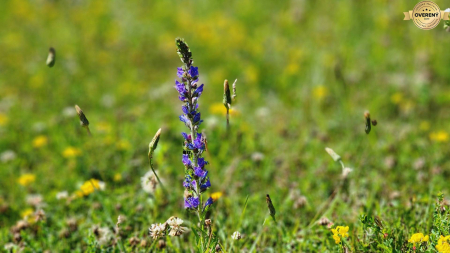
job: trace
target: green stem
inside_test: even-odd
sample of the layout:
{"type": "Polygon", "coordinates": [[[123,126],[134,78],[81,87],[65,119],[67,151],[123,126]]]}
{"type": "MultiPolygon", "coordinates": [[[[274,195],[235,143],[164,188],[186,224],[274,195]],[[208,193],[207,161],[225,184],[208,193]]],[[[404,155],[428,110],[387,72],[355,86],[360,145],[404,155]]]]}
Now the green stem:
{"type": "Polygon", "coordinates": [[[168,193],[167,192],[160,179],[155,171],[153,167],[152,161],[153,157],[153,155],[152,153],[149,157],[149,165],[152,171],[157,179],[158,183],[160,184],[162,189],[164,193],[168,193]]]}

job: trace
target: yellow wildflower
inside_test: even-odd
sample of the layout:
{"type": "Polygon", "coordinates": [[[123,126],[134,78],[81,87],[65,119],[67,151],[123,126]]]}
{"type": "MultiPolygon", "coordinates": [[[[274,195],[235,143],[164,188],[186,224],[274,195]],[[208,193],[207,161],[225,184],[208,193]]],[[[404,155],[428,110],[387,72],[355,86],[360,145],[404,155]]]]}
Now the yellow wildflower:
{"type": "MultiPolygon", "coordinates": [[[[221,115],[226,115],[226,109],[223,103],[213,103],[210,107],[209,109],[212,114],[221,115]]],[[[229,114],[232,115],[237,115],[238,113],[235,109],[231,108],[230,107],[229,114]]]]}
{"type": "Polygon", "coordinates": [[[32,215],[34,211],[32,210],[34,209],[29,208],[25,209],[25,210],[21,212],[21,216],[23,219],[27,218],[32,215]]]}
{"type": "Polygon", "coordinates": [[[35,181],[36,177],[34,174],[27,173],[22,175],[21,175],[18,180],[19,184],[23,185],[21,186],[26,186],[35,181]]]}
{"type": "Polygon", "coordinates": [[[122,180],[122,175],[120,173],[116,173],[114,176],[113,180],[116,182],[118,182],[122,180]]]}
{"type": "Polygon", "coordinates": [[[120,140],[116,145],[116,147],[120,150],[126,150],[130,149],[131,145],[129,141],[125,140],[120,140]]]}
{"type": "Polygon", "coordinates": [[[75,192],[76,195],[81,197],[82,196],[86,196],[92,193],[96,190],[103,190],[105,186],[105,183],[100,181],[96,179],[91,179],[82,184],[80,190],[75,192]]]}
{"type": "Polygon", "coordinates": [[[432,141],[439,142],[447,142],[449,138],[449,136],[447,132],[443,131],[439,131],[435,132],[431,132],[429,136],[432,141]]]}
{"type": "Polygon", "coordinates": [[[73,158],[79,156],[81,154],[81,150],[77,148],[73,147],[67,147],[63,152],[63,156],[66,158],[73,158]]]}
{"type": "Polygon", "coordinates": [[[48,141],[47,137],[43,135],[40,135],[35,138],[34,137],[33,143],[33,147],[38,148],[42,147],[46,145],[47,145],[48,141]]]}
{"type": "Polygon", "coordinates": [[[400,104],[403,100],[403,94],[399,92],[395,93],[391,96],[391,102],[395,104],[400,104]]]}
{"type": "Polygon", "coordinates": [[[423,233],[416,233],[411,236],[411,238],[407,241],[414,244],[413,245],[414,247],[416,243],[419,243],[428,241],[429,237],[427,234],[425,237],[423,233]]]}
{"type": "Polygon", "coordinates": [[[8,123],[8,119],[7,115],[6,115],[2,113],[0,113],[0,126],[3,126],[7,124],[8,123]]]}
{"type": "Polygon", "coordinates": [[[223,194],[222,192],[216,192],[212,193],[210,197],[212,198],[214,202],[220,198],[223,194]]]}
{"type": "Polygon", "coordinates": [[[324,98],[328,93],[328,90],[325,86],[321,85],[320,85],[313,88],[313,97],[318,100],[320,100],[324,98]]]}
{"type": "Polygon", "coordinates": [[[333,234],[333,239],[334,239],[336,244],[339,244],[341,241],[340,237],[336,234],[333,234]]]}
{"type": "Polygon", "coordinates": [[[333,229],[331,230],[333,234],[333,239],[334,239],[336,244],[339,244],[341,242],[341,238],[340,237],[344,238],[349,237],[348,230],[349,232],[349,227],[347,226],[337,226],[336,229],[333,229]]]}
{"type": "Polygon", "coordinates": [[[450,235],[446,236],[445,237],[441,235],[439,241],[438,239],[438,244],[436,245],[436,249],[441,253],[450,253],[450,242],[449,244],[450,239],[450,235]]]}

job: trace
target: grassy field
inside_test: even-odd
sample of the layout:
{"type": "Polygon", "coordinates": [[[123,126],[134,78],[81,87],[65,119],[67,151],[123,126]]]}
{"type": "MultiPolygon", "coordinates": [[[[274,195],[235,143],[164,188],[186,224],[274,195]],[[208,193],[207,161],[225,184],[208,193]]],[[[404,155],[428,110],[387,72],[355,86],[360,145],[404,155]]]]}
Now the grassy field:
{"type": "MultiPolygon", "coordinates": [[[[420,30],[410,21],[403,21],[403,13],[414,8],[416,1],[308,1],[300,0],[278,1],[105,1],[0,0],[0,220],[0,245],[14,252],[98,252],[155,251],[178,252],[201,251],[194,230],[198,221],[197,216],[183,208],[184,167],[182,161],[184,124],[177,118],[182,114],[177,92],[173,87],[177,68],[182,64],[176,52],[175,38],[182,37],[189,44],[204,87],[199,109],[204,121],[200,128],[208,139],[206,157],[212,187],[202,195],[214,197],[215,201],[208,212],[217,245],[225,252],[437,252],[449,243],[439,237],[450,235],[449,196],[450,161],[449,157],[450,81],[448,39],[442,23],[431,31],[420,30]],[[178,237],[167,236],[154,240],[147,234],[151,224],[163,222],[172,216],[180,217],[191,231],[178,237]],[[165,188],[143,189],[140,179],[150,170],[147,156],[149,144],[159,127],[162,133],[152,161],[165,188]],[[225,108],[222,103],[224,79],[237,80],[237,96],[231,107],[230,128],[226,128],[225,108]],[[89,120],[92,137],[81,127],[74,105],[80,106],[89,120]],[[56,48],[56,61],[52,69],[45,65],[49,47],[56,48]],[[365,110],[379,123],[366,134],[365,110]],[[276,210],[276,222],[269,215],[265,194],[269,195],[276,210]],[[346,170],[325,151],[327,147],[339,154],[346,170]],[[235,230],[241,234],[242,239],[231,239],[235,230]],[[118,231],[116,225],[119,214],[122,220],[118,231]]],[[[441,9],[449,7],[438,1],[441,9]]]]}

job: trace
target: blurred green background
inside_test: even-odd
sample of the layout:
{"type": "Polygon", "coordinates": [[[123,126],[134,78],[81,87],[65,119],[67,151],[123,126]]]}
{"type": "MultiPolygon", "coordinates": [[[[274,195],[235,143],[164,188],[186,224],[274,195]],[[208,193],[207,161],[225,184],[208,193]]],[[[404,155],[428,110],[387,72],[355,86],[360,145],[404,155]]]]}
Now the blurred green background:
{"type": "MultiPolygon", "coordinates": [[[[333,222],[358,225],[358,215],[368,210],[380,214],[391,208],[405,208],[412,197],[426,201],[439,191],[448,193],[448,124],[450,103],[448,34],[443,29],[443,23],[429,31],[420,30],[410,21],[403,21],[403,12],[411,10],[417,1],[302,1],[100,1],[15,0],[0,2],[0,204],[4,207],[0,216],[0,241],[13,241],[9,229],[30,206],[25,199],[29,194],[41,194],[47,205],[44,209],[48,217],[47,237],[32,236],[23,240],[35,248],[76,248],[84,250],[88,242],[81,240],[93,223],[114,226],[118,214],[124,214],[132,228],[125,237],[135,235],[144,236],[150,224],[163,221],[174,214],[187,220],[191,217],[182,209],[183,167],[181,161],[183,124],[177,119],[182,109],[173,85],[177,69],[181,64],[175,50],[175,37],[182,37],[189,44],[204,87],[199,108],[205,121],[201,126],[208,138],[208,159],[212,187],[209,192],[223,192],[211,215],[224,245],[236,229],[247,235],[248,240],[240,246],[250,248],[266,214],[265,194],[270,194],[285,229],[291,232],[280,241],[268,235],[258,242],[258,247],[302,247],[318,249],[330,243],[314,237],[309,242],[296,238],[296,233],[310,222],[319,207],[338,184],[341,170],[323,149],[330,147],[342,156],[346,166],[352,168],[350,187],[353,201],[340,203],[326,214],[333,222]],[[151,198],[140,188],[140,178],[148,171],[147,156],[149,142],[159,127],[163,129],[154,164],[171,192],[167,195],[158,190],[151,198]],[[56,192],[67,191],[71,195],[89,178],[98,178],[107,184],[104,192],[68,203],[55,199],[56,192]],[[237,80],[237,100],[233,107],[230,133],[226,131],[222,99],[224,79],[237,80]],[[80,230],[67,239],[58,240],[58,234],[64,227],[66,217],[77,217],[80,230]],[[92,138],[81,128],[74,109],[76,103],[82,108],[90,122],[92,138]],[[368,136],[365,132],[364,110],[379,122],[368,136]],[[52,69],[45,65],[49,46],[56,48],[56,64],[52,69]],[[21,185],[18,179],[25,174],[35,175],[35,181],[21,185]],[[249,200],[246,212],[252,215],[239,221],[247,195],[249,200]],[[299,195],[306,198],[306,205],[296,205],[299,195]],[[102,202],[102,210],[93,208],[95,202],[102,202]]],[[[426,222],[418,213],[407,230],[426,222]]],[[[385,219],[395,221],[396,215],[385,219]]]]}

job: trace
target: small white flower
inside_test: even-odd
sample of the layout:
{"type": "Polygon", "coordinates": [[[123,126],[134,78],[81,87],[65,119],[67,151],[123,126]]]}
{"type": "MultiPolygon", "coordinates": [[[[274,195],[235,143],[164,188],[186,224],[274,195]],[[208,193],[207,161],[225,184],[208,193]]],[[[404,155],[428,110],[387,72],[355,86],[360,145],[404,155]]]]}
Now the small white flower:
{"type": "Polygon", "coordinates": [[[0,160],[4,163],[6,163],[15,159],[16,157],[16,153],[14,151],[10,150],[7,150],[5,151],[0,154],[0,160]]]}
{"type": "Polygon", "coordinates": [[[149,227],[150,236],[155,240],[159,238],[164,236],[165,235],[166,225],[167,224],[163,224],[159,223],[161,224],[152,224],[150,229],[149,227]]]}
{"type": "Polygon", "coordinates": [[[158,182],[153,172],[153,171],[149,170],[142,178],[141,176],[141,185],[144,191],[148,193],[153,193],[155,190],[158,183],[158,182]]]}
{"type": "Polygon", "coordinates": [[[68,198],[68,192],[66,191],[62,191],[60,192],[59,192],[56,194],[56,198],[59,200],[68,198]]]}
{"type": "Polygon", "coordinates": [[[179,218],[173,216],[167,220],[166,223],[170,226],[170,230],[169,235],[172,236],[178,236],[189,231],[189,229],[185,227],[182,227],[181,224],[183,224],[183,220],[179,218]]]}
{"type": "Polygon", "coordinates": [[[342,159],[341,158],[341,157],[331,149],[327,147],[325,149],[327,153],[331,156],[334,161],[336,162],[342,159]]]}
{"type": "Polygon", "coordinates": [[[240,233],[237,231],[235,231],[232,236],[232,239],[237,240],[241,239],[242,238],[240,233]]]}
{"type": "Polygon", "coordinates": [[[9,252],[10,251],[17,246],[13,243],[8,243],[4,245],[4,249],[9,252]]]}
{"type": "Polygon", "coordinates": [[[96,237],[97,241],[99,245],[108,245],[109,243],[113,238],[113,234],[109,228],[107,227],[100,227],[96,226],[93,228],[93,232],[96,237]]]}
{"type": "Polygon", "coordinates": [[[98,185],[101,191],[104,191],[106,187],[106,183],[102,181],[100,181],[99,180],[98,185]]]}
{"type": "Polygon", "coordinates": [[[63,109],[62,113],[64,117],[68,118],[75,117],[73,116],[77,115],[76,111],[72,106],[68,106],[63,109]]]}
{"type": "Polygon", "coordinates": [[[450,13],[450,8],[447,8],[447,10],[446,8],[444,12],[446,12],[450,13]]]}
{"type": "Polygon", "coordinates": [[[37,207],[42,207],[46,205],[43,201],[43,199],[42,195],[38,194],[31,194],[26,197],[26,203],[32,206],[37,207]]]}
{"type": "Polygon", "coordinates": [[[344,168],[342,172],[342,177],[345,178],[349,175],[349,173],[353,171],[353,169],[349,168],[344,168]]]}

